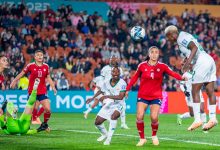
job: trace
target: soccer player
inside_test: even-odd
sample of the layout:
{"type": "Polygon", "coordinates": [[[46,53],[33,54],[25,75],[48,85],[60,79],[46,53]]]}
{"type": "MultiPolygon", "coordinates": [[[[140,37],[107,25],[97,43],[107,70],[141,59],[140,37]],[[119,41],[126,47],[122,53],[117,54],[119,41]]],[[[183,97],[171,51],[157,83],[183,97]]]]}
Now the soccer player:
{"type": "Polygon", "coordinates": [[[57,92],[53,82],[50,76],[49,70],[49,66],[47,64],[43,63],[44,57],[44,52],[41,50],[36,50],[34,55],[35,61],[35,62],[28,64],[21,73],[16,76],[16,77],[12,82],[10,86],[12,88],[14,88],[16,84],[17,81],[25,74],[26,74],[30,73],[29,77],[29,81],[28,94],[30,95],[33,89],[34,82],[36,78],[39,78],[40,80],[39,87],[37,90],[37,100],[35,104],[35,107],[33,111],[33,120],[36,120],[37,115],[37,111],[40,104],[42,104],[43,107],[45,111],[44,112],[44,121],[39,128],[39,130],[45,130],[48,128],[48,124],[47,123],[50,118],[51,114],[50,104],[49,100],[47,96],[46,80],[47,79],[54,92],[55,95],[57,92]]]}
{"type": "MultiPolygon", "coordinates": [[[[193,104],[192,91],[191,93],[192,87],[192,72],[190,71],[187,72],[182,75],[184,76],[189,80],[185,81],[181,81],[180,83],[180,87],[183,92],[184,92],[185,96],[186,103],[188,107],[189,111],[190,112],[185,112],[184,114],[180,115],[178,113],[177,118],[177,122],[180,126],[182,123],[182,119],[184,119],[188,118],[193,117],[194,114],[193,113],[192,102],[193,104]]],[[[204,110],[204,99],[202,93],[202,91],[200,91],[200,97],[201,101],[200,108],[201,118],[203,125],[206,123],[206,114],[204,110]]]]}
{"type": "Polygon", "coordinates": [[[99,94],[104,93],[104,97],[103,95],[99,100],[101,101],[105,100],[106,102],[100,110],[98,114],[97,115],[95,122],[95,126],[98,128],[102,135],[96,140],[98,141],[102,141],[105,139],[104,145],[110,145],[113,134],[117,125],[117,120],[120,116],[122,112],[123,108],[123,103],[125,95],[125,89],[127,85],[125,81],[124,80],[120,78],[120,69],[117,67],[112,67],[112,78],[108,80],[105,80],[102,86],[98,92],[91,98],[87,99],[87,103],[91,102],[92,100],[96,98],[99,94]],[[109,126],[109,130],[108,133],[103,123],[107,120],[110,122],[109,126]]]}
{"type": "Polygon", "coordinates": [[[192,89],[193,105],[194,119],[195,119],[191,126],[188,129],[189,131],[194,130],[199,127],[202,126],[202,123],[200,115],[200,91],[204,84],[209,100],[209,118],[210,120],[203,126],[203,130],[208,130],[214,127],[218,122],[216,116],[216,98],[214,94],[214,84],[216,80],[216,66],[214,61],[212,57],[206,53],[204,49],[192,35],[188,33],[183,31],[179,32],[176,26],[170,25],[172,26],[168,26],[165,30],[165,33],[168,40],[173,43],[177,42],[177,43],[182,54],[186,56],[187,58],[186,62],[185,63],[182,68],[182,73],[187,72],[190,68],[191,65],[193,65],[192,89]]]}
{"type": "MultiPolygon", "coordinates": [[[[14,106],[12,102],[9,102],[5,101],[0,109],[0,124],[2,129],[5,134],[34,134],[41,131],[42,130],[30,130],[31,119],[32,115],[33,108],[36,100],[37,94],[37,89],[40,82],[41,81],[37,78],[36,78],[34,83],[32,92],[28,100],[24,111],[19,119],[15,116],[17,116],[17,108],[15,107],[14,106]],[[5,107],[7,110],[6,116],[5,118],[4,113],[5,107]]],[[[49,129],[48,130],[49,132],[49,129]]]]}
{"type": "MultiPolygon", "coordinates": [[[[99,77],[96,77],[92,80],[91,85],[91,87],[95,87],[94,92],[94,96],[100,89],[100,87],[103,81],[104,80],[102,76],[97,76],[99,77]]],[[[94,103],[90,106],[89,107],[85,112],[84,110],[84,118],[87,119],[89,113],[98,105],[99,101],[99,100],[103,95],[101,94],[94,99],[94,103]]]]}
{"type": "MultiPolygon", "coordinates": [[[[110,64],[103,67],[103,69],[101,71],[101,76],[105,77],[104,78],[104,80],[108,80],[112,77],[111,75],[111,71],[112,67],[117,67],[119,64],[119,58],[118,58],[114,55],[113,54],[110,58],[110,64]]],[[[121,128],[124,129],[129,129],[129,128],[126,123],[126,103],[124,99],[123,103],[124,101],[123,106],[123,110],[121,116],[121,128]]],[[[120,71],[120,77],[122,78],[124,74],[123,75],[123,71],[121,67],[119,67],[120,71]]]]}
{"type": "Polygon", "coordinates": [[[1,90],[5,90],[4,79],[4,70],[10,67],[9,66],[9,65],[7,57],[3,56],[5,55],[0,55],[0,80],[1,90]]]}
{"type": "Polygon", "coordinates": [[[143,122],[145,112],[148,106],[150,106],[150,116],[151,120],[152,136],[152,140],[154,145],[159,145],[159,141],[157,135],[157,134],[159,123],[158,119],[160,107],[162,103],[162,87],[163,77],[165,73],[179,80],[184,80],[184,77],[173,71],[165,64],[158,61],[159,57],[159,49],[155,46],[153,46],[149,48],[147,61],[140,63],[134,75],[131,79],[126,89],[126,97],[128,94],[128,92],[140,77],[140,86],[138,91],[137,106],[137,119],[136,123],[138,132],[139,132],[140,140],[136,146],[142,146],[148,141],[145,139],[144,128],[144,120],[143,122]]]}

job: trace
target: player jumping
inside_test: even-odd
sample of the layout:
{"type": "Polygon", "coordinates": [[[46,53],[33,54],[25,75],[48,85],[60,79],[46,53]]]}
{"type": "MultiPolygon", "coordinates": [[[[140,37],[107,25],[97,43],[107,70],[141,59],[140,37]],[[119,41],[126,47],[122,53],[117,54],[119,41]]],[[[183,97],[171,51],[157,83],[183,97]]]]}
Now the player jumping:
{"type": "Polygon", "coordinates": [[[183,31],[179,32],[176,26],[170,25],[172,26],[168,26],[165,30],[165,33],[168,40],[173,43],[177,42],[178,45],[181,52],[187,59],[185,63],[182,68],[183,73],[187,72],[190,68],[191,64],[193,65],[192,89],[193,105],[194,119],[195,119],[191,126],[187,129],[190,131],[202,126],[202,121],[200,115],[200,91],[204,84],[209,100],[209,118],[210,120],[203,126],[203,130],[208,130],[214,127],[218,122],[216,116],[216,98],[214,94],[214,84],[217,78],[216,75],[216,66],[214,61],[212,57],[206,53],[204,49],[192,35],[188,33],[183,31]]]}
{"type": "MultiPolygon", "coordinates": [[[[194,116],[193,112],[192,103],[193,105],[192,91],[191,93],[192,87],[192,72],[188,71],[189,72],[184,73],[183,77],[184,76],[189,80],[185,81],[181,81],[180,83],[180,87],[183,92],[184,92],[185,96],[186,103],[188,107],[189,111],[190,112],[185,112],[184,114],[180,115],[178,113],[177,118],[177,122],[180,126],[182,123],[182,119],[184,119],[189,118],[194,116]]],[[[204,99],[202,93],[202,91],[200,91],[200,97],[201,101],[200,108],[200,112],[201,118],[203,125],[205,124],[207,119],[206,118],[206,114],[204,110],[204,99]]]]}
{"type": "Polygon", "coordinates": [[[39,101],[36,101],[35,106],[33,112],[33,120],[36,120],[37,115],[37,111],[40,104],[42,104],[43,107],[45,111],[44,114],[44,121],[38,129],[39,130],[45,130],[48,128],[48,124],[47,123],[50,118],[51,115],[50,102],[47,96],[46,80],[47,79],[54,92],[55,95],[57,92],[53,82],[50,76],[49,70],[49,66],[47,64],[43,63],[44,58],[44,54],[42,50],[36,50],[34,55],[35,61],[35,62],[28,64],[21,73],[16,76],[16,77],[12,82],[10,86],[12,88],[14,88],[16,84],[17,81],[25,74],[26,74],[30,73],[29,78],[28,94],[30,95],[33,89],[34,82],[36,78],[39,78],[40,80],[39,87],[37,90],[37,100],[39,101]]]}
{"type": "Polygon", "coordinates": [[[98,100],[103,101],[105,100],[106,102],[100,110],[98,114],[97,115],[95,122],[95,126],[98,128],[102,135],[96,140],[98,141],[102,141],[105,139],[104,145],[110,145],[111,140],[114,132],[117,125],[117,120],[120,116],[123,110],[123,106],[125,94],[126,82],[122,79],[120,77],[120,69],[117,67],[112,67],[112,76],[109,80],[105,80],[101,88],[93,97],[88,99],[87,102],[88,103],[95,99],[99,94],[104,93],[104,96],[103,96],[98,100]],[[103,123],[107,120],[110,122],[109,126],[109,130],[108,133],[103,123]]]}

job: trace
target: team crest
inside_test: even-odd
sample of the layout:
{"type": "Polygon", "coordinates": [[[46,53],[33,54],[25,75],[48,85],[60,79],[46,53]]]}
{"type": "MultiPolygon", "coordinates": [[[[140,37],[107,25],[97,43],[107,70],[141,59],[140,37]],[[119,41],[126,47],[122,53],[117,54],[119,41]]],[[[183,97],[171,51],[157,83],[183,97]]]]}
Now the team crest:
{"type": "Polygon", "coordinates": [[[147,69],[143,70],[146,71],[147,71],[147,69]]]}
{"type": "Polygon", "coordinates": [[[160,69],[158,67],[157,72],[160,72],[160,69]]]}

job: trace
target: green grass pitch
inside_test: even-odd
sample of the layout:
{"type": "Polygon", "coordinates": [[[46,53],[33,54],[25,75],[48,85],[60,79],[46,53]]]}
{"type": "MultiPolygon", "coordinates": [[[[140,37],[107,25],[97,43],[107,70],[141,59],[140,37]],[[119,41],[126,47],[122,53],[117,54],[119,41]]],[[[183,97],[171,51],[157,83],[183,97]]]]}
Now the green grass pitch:
{"type": "MultiPolygon", "coordinates": [[[[90,150],[88,149],[101,150],[105,149],[108,150],[122,150],[126,149],[130,150],[137,149],[173,150],[174,149],[181,150],[185,150],[187,149],[192,150],[196,149],[201,150],[215,150],[220,149],[220,127],[218,126],[209,131],[209,133],[203,133],[200,128],[195,131],[191,132],[186,130],[188,126],[192,123],[193,119],[188,119],[183,121],[183,125],[180,126],[176,124],[176,115],[160,115],[160,124],[159,128],[158,135],[160,142],[160,146],[153,146],[150,138],[151,134],[151,129],[150,124],[149,115],[145,115],[145,134],[148,138],[147,144],[143,147],[137,147],[135,146],[138,141],[138,136],[135,122],[135,114],[127,114],[127,123],[130,128],[129,130],[125,130],[120,128],[120,119],[117,128],[113,136],[112,141],[110,146],[105,146],[101,143],[96,142],[96,140],[100,135],[94,125],[95,114],[90,114],[88,119],[86,121],[83,117],[83,114],[73,113],[53,113],[49,124],[52,129],[50,133],[45,133],[45,132],[33,135],[25,135],[21,136],[15,135],[8,135],[0,134],[0,149],[5,150],[12,149],[10,150],[29,149],[46,149],[44,150],[53,149],[61,149],[84,150],[90,150]]],[[[37,124],[30,127],[33,128],[38,128],[37,124]]],[[[108,124],[106,121],[106,128],[108,124]]]]}

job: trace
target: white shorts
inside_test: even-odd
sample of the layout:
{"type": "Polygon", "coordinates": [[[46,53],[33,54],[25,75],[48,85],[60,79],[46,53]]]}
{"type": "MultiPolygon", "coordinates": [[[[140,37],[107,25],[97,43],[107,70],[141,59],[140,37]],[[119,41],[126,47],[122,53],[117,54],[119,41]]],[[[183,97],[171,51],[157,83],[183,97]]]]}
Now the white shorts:
{"type": "MultiPolygon", "coordinates": [[[[100,90],[96,87],[94,91],[94,95],[100,90]]],[[[103,95],[104,94],[101,94],[97,96],[96,99],[100,99],[103,95]]]]}
{"type": "Polygon", "coordinates": [[[121,103],[110,102],[106,102],[108,103],[104,104],[98,113],[97,116],[99,116],[105,119],[110,120],[111,120],[111,117],[114,112],[117,111],[121,114],[123,109],[123,107],[121,103]]]}
{"type": "Polygon", "coordinates": [[[216,76],[216,65],[212,57],[209,55],[205,53],[204,54],[200,54],[196,62],[196,63],[193,68],[193,73],[192,82],[193,84],[198,83],[204,83],[216,81],[217,77],[216,76]]]}
{"type": "MultiPolygon", "coordinates": [[[[185,97],[185,98],[187,105],[187,106],[192,107],[193,107],[192,103],[193,105],[193,99],[192,94],[190,91],[190,96],[189,97],[185,97]]],[[[204,100],[201,90],[200,92],[200,103],[203,103],[204,101],[204,100]]]]}

